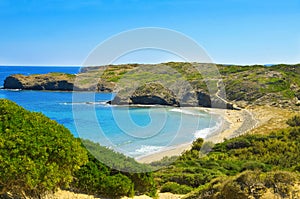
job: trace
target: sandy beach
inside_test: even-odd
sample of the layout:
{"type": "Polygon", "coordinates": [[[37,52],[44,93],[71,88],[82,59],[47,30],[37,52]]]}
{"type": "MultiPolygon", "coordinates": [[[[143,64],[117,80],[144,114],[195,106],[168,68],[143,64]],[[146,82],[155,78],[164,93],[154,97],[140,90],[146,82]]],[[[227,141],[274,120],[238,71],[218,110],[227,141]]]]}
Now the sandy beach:
{"type": "MultiPolygon", "coordinates": [[[[206,108],[199,107],[195,108],[185,108],[188,109],[194,109],[216,115],[222,118],[222,123],[217,131],[213,132],[204,139],[207,141],[211,141],[215,143],[222,142],[226,138],[230,138],[246,132],[252,129],[258,125],[258,122],[250,111],[246,109],[238,110],[228,110],[222,109],[206,108]]],[[[165,148],[159,152],[144,156],[135,159],[142,163],[149,163],[155,161],[161,160],[163,157],[168,156],[168,157],[173,156],[177,156],[181,154],[186,150],[189,150],[191,147],[191,143],[185,143],[175,147],[165,148]]]]}
{"type": "MultiPolygon", "coordinates": [[[[205,141],[210,141],[214,143],[218,143],[224,141],[224,139],[229,139],[249,132],[254,133],[267,133],[276,130],[282,129],[287,127],[286,120],[296,113],[296,112],[289,110],[275,107],[267,106],[249,106],[241,110],[228,110],[224,109],[204,108],[199,107],[193,108],[198,110],[203,111],[223,117],[223,122],[220,128],[205,138],[205,141]]],[[[189,150],[191,147],[191,143],[186,143],[170,148],[166,148],[156,153],[141,157],[136,159],[139,162],[144,163],[148,163],[160,160],[164,157],[178,156],[182,154],[185,150],[189,150]]]]}
{"type": "MultiPolygon", "coordinates": [[[[47,199],[110,199],[106,197],[101,197],[91,195],[76,193],[64,190],[59,190],[52,194],[48,195],[44,198],[47,199]]],[[[163,199],[179,199],[183,197],[183,195],[174,194],[170,193],[158,193],[158,198],[163,199]]],[[[137,199],[150,199],[152,198],[146,195],[141,195],[139,196],[135,196],[132,198],[137,199]]],[[[120,199],[131,199],[128,197],[123,197],[120,199]]]]}

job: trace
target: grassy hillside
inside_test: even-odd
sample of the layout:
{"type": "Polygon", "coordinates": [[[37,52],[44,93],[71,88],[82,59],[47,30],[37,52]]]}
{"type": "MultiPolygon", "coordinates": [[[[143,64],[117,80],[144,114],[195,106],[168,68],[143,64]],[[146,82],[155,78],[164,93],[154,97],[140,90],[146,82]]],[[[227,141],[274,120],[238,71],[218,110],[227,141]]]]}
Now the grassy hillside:
{"type": "MultiPolygon", "coordinates": [[[[186,152],[177,160],[172,164],[166,168],[155,173],[156,178],[159,183],[162,191],[167,190],[176,193],[180,190],[186,190],[187,188],[196,189],[189,196],[189,198],[246,198],[255,195],[249,191],[250,187],[259,189],[258,185],[261,186],[261,190],[267,190],[279,195],[281,197],[285,197],[291,194],[290,190],[295,188],[300,179],[298,174],[300,171],[300,122],[299,117],[295,117],[286,122],[293,127],[266,135],[249,134],[240,136],[217,144],[213,146],[212,143],[204,143],[201,138],[195,141],[191,150],[186,152]],[[242,195],[238,197],[233,189],[235,189],[242,195]],[[170,184],[170,182],[178,184],[177,186],[170,184]],[[210,151],[206,156],[206,152],[210,151]]],[[[153,166],[163,164],[168,159],[162,161],[153,163],[153,166]]],[[[300,193],[298,188],[297,194],[300,193]]]]}
{"type": "MultiPolygon", "coordinates": [[[[241,106],[254,105],[263,105],[267,104],[278,107],[299,109],[300,101],[300,64],[294,65],[276,65],[269,67],[258,65],[249,66],[225,65],[216,64],[224,85],[227,99],[241,106]]],[[[148,82],[163,82],[172,88],[172,85],[176,87],[176,82],[185,81],[189,82],[195,92],[204,92],[208,93],[209,89],[211,94],[215,94],[218,89],[217,84],[219,77],[208,73],[203,74],[199,74],[197,67],[209,69],[210,64],[186,63],[180,62],[171,62],[162,64],[146,65],[133,64],[123,65],[114,65],[105,67],[98,67],[84,68],[83,71],[86,76],[95,77],[99,80],[99,75],[102,82],[114,82],[114,86],[119,84],[119,89],[133,82],[137,82],[141,84],[148,82]]]]}
{"type": "MultiPolygon", "coordinates": [[[[177,102],[179,101],[183,104],[191,105],[196,103],[201,106],[210,106],[210,100],[214,101],[218,104],[222,104],[220,98],[227,98],[230,102],[242,107],[249,105],[268,105],[299,110],[300,104],[300,64],[294,65],[276,65],[269,67],[257,65],[249,66],[223,65],[176,62],[170,62],[158,64],[132,64],[114,65],[83,68],[81,72],[77,76],[59,73],[52,73],[44,75],[32,75],[28,76],[20,75],[12,75],[5,80],[5,88],[21,89],[48,90],[80,90],[102,92],[118,92],[121,98],[127,98],[123,96],[132,93],[137,89],[144,86],[148,83],[156,83],[162,85],[174,93],[177,102]],[[225,90],[220,89],[224,86],[225,90]]],[[[155,95],[161,96],[159,92],[152,94],[155,95]]]]}
{"type": "Polygon", "coordinates": [[[287,107],[291,106],[295,108],[295,107],[300,105],[298,101],[300,98],[299,93],[300,95],[300,64],[296,65],[276,65],[271,67],[259,66],[223,66],[219,65],[220,73],[222,74],[226,89],[227,96],[229,100],[238,101],[244,101],[248,104],[269,104],[274,106],[287,107]]]}

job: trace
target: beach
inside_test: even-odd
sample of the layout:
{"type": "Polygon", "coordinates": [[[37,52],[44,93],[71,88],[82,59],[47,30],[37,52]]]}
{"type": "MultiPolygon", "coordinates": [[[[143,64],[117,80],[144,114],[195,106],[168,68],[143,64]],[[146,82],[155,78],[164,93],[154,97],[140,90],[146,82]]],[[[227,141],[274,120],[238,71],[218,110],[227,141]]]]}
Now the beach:
{"type": "MultiPolygon", "coordinates": [[[[258,125],[258,121],[254,117],[250,111],[246,109],[238,110],[229,110],[225,109],[207,108],[198,107],[194,108],[187,108],[190,109],[195,109],[200,111],[204,111],[222,118],[222,123],[218,129],[210,134],[205,138],[205,141],[210,141],[214,143],[222,142],[225,139],[233,137],[248,131],[252,129],[258,125]]],[[[167,147],[155,153],[136,158],[137,161],[143,163],[149,163],[160,160],[167,155],[169,157],[174,156],[178,156],[185,151],[190,149],[192,142],[178,145],[173,147],[167,147]]]]}
{"type": "MultiPolygon", "coordinates": [[[[200,107],[192,108],[202,111],[217,115],[221,117],[223,122],[219,129],[217,131],[213,132],[204,139],[206,141],[210,141],[214,143],[220,143],[225,139],[229,139],[250,132],[256,134],[262,132],[266,133],[285,128],[289,125],[286,124],[286,119],[297,112],[289,110],[270,106],[249,106],[245,108],[240,110],[217,109],[213,108],[204,108],[200,107]]],[[[152,154],[136,158],[137,161],[141,163],[149,163],[160,160],[164,157],[179,156],[185,151],[190,149],[192,143],[185,143],[177,146],[171,147],[167,147],[162,150],[152,154]]]]}

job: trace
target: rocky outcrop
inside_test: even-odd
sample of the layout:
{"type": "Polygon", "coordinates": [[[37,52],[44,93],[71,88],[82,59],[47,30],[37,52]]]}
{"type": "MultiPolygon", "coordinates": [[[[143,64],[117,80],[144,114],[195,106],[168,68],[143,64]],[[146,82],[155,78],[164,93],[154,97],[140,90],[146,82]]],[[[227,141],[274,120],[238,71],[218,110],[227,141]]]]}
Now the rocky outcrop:
{"type": "Polygon", "coordinates": [[[132,104],[153,105],[162,105],[175,106],[179,106],[179,103],[176,97],[172,91],[162,86],[161,84],[157,83],[149,83],[137,88],[131,95],[130,92],[125,92],[125,90],[121,91],[115,98],[111,103],[112,104],[121,105],[128,104],[132,104]]]}
{"type": "Polygon", "coordinates": [[[131,94],[124,89],[120,91],[114,99],[108,103],[115,105],[131,105],[135,104],[144,105],[159,105],[176,106],[185,107],[190,106],[213,107],[213,108],[234,109],[233,105],[215,96],[212,97],[204,92],[198,92],[195,96],[191,94],[188,96],[183,96],[186,98],[178,97],[179,95],[166,88],[162,85],[158,83],[148,83],[138,88],[131,94]]]}
{"type": "Polygon", "coordinates": [[[47,90],[70,91],[83,91],[106,92],[112,92],[115,85],[113,82],[107,82],[103,80],[98,81],[98,79],[85,78],[85,79],[82,78],[76,81],[76,75],[73,75],[61,73],[49,73],[47,74],[31,75],[27,76],[19,74],[8,76],[4,81],[4,88],[7,89],[35,90],[47,90]],[[79,82],[79,80],[88,80],[91,82],[85,83],[79,82]]]}
{"type": "Polygon", "coordinates": [[[99,80],[97,84],[97,91],[100,92],[113,92],[113,91],[115,87],[115,83],[113,82],[108,82],[104,80],[99,80]]]}
{"type": "Polygon", "coordinates": [[[7,89],[24,89],[24,87],[21,79],[17,78],[20,76],[15,75],[7,77],[4,81],[4,88],[7,89]]]}
{"type": "Polygon", "coordinates": [[[22,75],[13,75],[6,78],[4,82],[4,88],[7,89],[13,89],[32,90],[55,90],[68,91],[72,91],[74,86],[74,77],[73,77],[69,75],[61,75],[53,74],[49,73],[51,74],[35,75],[28,76],[22,75]]]}

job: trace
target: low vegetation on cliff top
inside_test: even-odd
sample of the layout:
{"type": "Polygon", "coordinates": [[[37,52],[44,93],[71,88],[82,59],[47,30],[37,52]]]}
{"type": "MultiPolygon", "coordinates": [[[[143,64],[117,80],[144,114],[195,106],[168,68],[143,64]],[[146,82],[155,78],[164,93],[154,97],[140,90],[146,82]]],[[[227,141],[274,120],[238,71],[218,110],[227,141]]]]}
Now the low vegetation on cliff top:
{"type": "MultiPolygon", "coordinates": [[[[76,76],[57,73],[49,74],[50,79],[54,77],[58,78],[63,77],[64,81],[76,86],[77,89],[109,92],[115,91],[119,91],[135,83],[142,85],[146,83],[159,83],[163,82],[164,86],[174,89],[177,97],[185,91],[175,90],[182,87],[182,82],[188,82],[195,92],[200,92],[208,94],[216,94],[221,79],[224,84],[227,98],[241,107],[254,104],[261,105],[266,104],[279,107],[299,109],[300,103],[300,65],[287,65],[281,64],[268,67],[261,65],[244,66],[230,65],[232,66],[217,64],[207,64],[176,62],[167,62],[169,63],[155,64],[151,65],[139,64],[110,65],[105,67],[92,67],[82,68],[81,72],[76,76]],[[198,67],[206,69],[212,68],[211,66],[215,67],[219,70],[210,74],[204,70],[205,74],[200,74],[198,67]]],[[[23,77],[19,79],[22,84],[24,89],[31,89],[36,87],[30,86],[34,78],[28,77],[23,77]]],[[[42,75],[36,83],[46,83],[41,80],[42,75]]],[[[33,77],[38,77],[34,74],[33,77]]],[[[69,90],[74,87],[70,87],[69,90]]]]}

